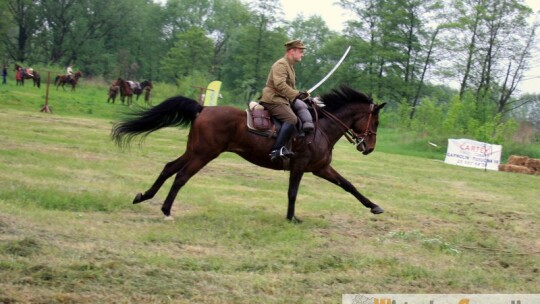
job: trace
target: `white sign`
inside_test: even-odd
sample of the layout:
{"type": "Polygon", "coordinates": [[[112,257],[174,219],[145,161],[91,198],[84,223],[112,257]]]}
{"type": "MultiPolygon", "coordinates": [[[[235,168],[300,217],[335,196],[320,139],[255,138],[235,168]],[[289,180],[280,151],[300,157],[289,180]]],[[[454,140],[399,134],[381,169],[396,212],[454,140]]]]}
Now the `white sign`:
{"type": "Polygon", "coordinates": [[[462,166],[482,169],[497,170],[500,163],[502,149],[502,145],[495,145],[467,139],[448,139],[448,147],[445,159],[445,163],[462,166]]]}

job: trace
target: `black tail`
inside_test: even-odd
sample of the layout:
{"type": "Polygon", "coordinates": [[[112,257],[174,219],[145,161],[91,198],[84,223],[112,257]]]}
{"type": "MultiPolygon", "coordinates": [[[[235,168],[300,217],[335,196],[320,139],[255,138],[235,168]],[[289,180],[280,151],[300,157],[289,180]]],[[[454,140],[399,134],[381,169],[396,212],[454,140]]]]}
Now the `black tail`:
{"type": "Polygon", "coordinates": [[[56,76],[54,81],[54,85],[58,85],[57,84],[59,80],[60,76],[56,76]]]}
{"type": "Polygon", "coordinates": [[[178,96],[170,98],[155,106],[148,109],[144,109],[130,113],[127,118],[115,124],[111,132],[111,136],[119,146],[127,146],[133,138],[138,135],[143,135],[143,138],[153,132],[162,128],[176,126],[185,126],[190,124],[197,116],[203,108],[197,101],[183,96],[178,96]]]}

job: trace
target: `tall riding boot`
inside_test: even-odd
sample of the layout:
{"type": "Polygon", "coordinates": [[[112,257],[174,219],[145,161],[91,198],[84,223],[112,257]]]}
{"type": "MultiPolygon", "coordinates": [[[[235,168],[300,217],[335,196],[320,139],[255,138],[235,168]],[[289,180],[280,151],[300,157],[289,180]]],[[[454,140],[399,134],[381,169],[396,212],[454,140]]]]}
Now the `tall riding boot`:
{"type": "Polygon", "coordinates": [[[274,162],[280,158],[288,158],[294,155],[294,153],[288,150],[285,145],[288,143],[292,135],[295,130],[295,126],[284,121],[278,133],[276,141],[272,148],[270,155],[271,161],[274,162]]]}
{"type": "Polygon", "coordinates": [[[295,99],[297,100],[294,103],[293,108],[295,111],[299,119],[301,120],[302,124],[302,130],[306,132],[310,132],[313,131],[314,127],[313,120],[311,115],[305,102],[299,99],[295,99]]]}

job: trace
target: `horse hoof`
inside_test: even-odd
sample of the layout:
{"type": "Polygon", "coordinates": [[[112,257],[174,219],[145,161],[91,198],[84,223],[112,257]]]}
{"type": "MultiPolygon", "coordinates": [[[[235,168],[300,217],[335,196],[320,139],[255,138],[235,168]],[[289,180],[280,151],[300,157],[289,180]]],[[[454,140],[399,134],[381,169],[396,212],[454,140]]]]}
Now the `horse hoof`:
{"type": "Polygon", "coordinates": [[[137,204],[141,202],[142,202],[142,193],[138,193],[135,197],[133,201],[133,204],[137,204]]]}
{"type": "Polygon", "coordinates": [[[301,224],[302,222],[302,220],[295,216],[294,216],[290,219],[288,219],[290,223],[297,224],[301,224]]]}
{"type": "Polygon", "coordinates": [[[384,212],[384,211],[381,207],[377,206],[372,208],[371,209],[371,213],[376,214],[380,214],[384,212]]]}
{"type": "Polygon", "coordinates": [[[170,216],[165,216],[164,219],[166,221],[174,221],[174,218],[173,217],[169,215],[170,216]]]}

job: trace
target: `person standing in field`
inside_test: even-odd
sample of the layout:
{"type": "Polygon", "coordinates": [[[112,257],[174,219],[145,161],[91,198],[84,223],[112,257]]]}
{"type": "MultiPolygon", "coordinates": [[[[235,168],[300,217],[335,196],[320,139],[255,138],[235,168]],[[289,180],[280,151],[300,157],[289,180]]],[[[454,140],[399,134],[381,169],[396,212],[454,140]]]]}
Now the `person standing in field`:
{"type": "Polygon", "coordinates": [[[16,79],[16,85],[21,85],[21,87],[24,83],[23,84],[22,73],[22,68],[20,67],[18,67],[16,73],[15,77],[16,79]]]}
{"type": "Polygon", "coordinates": [[[4,65],[2,72],[2,84],[7,84],[7,78],[8,72],[7,74],[7,69],[4,65]]]}

